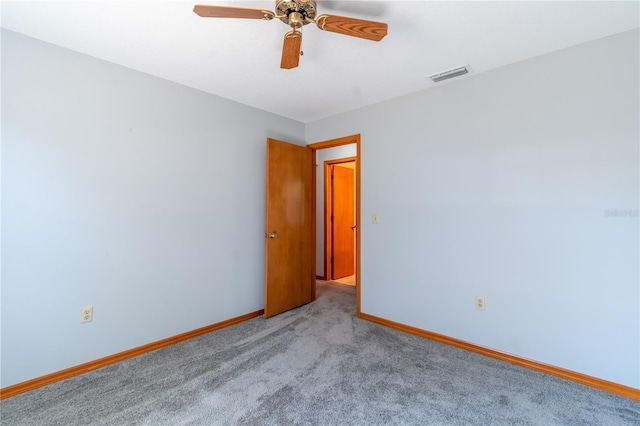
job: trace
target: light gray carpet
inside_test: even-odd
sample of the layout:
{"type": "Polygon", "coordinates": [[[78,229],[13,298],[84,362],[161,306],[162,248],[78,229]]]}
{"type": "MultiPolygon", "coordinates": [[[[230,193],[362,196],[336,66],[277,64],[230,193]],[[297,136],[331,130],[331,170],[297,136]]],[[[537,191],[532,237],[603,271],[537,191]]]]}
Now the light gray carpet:
{"type": "Polygon", "coordinates": [[[631,425],[640,425],[640,403],[458,349],[389,329],[355,318],[355,287],[329,283],[318,285],[318,301],[268,320],[258,318],[6,400],[0,403],[1,425],[184,425],[298,425],[631,425]]]}

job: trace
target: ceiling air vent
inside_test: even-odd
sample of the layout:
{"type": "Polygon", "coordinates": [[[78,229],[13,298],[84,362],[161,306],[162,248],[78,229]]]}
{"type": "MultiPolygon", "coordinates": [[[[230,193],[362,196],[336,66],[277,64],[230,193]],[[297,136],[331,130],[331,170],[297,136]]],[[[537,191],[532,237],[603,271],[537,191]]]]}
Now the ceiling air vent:
{"type": "Polygon", "coordinates": [[[434,82],[438,82],[467,74],[470,72],[470,67],[467,65],[458,67],[432,75],[429,78],[434,82]]]}

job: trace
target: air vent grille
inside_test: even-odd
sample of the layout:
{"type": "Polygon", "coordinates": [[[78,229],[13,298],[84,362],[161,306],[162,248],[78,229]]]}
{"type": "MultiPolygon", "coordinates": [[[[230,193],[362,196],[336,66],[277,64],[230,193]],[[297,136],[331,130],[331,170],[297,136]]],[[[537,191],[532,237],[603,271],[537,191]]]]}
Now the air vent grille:
{"type": "Polygon", "coordinates": [[[438,82],[467,74],[471,71],[468,65],[467,66],[463,66],[455,68],[435,74],[428,77],[434,82],[438,82]]]}

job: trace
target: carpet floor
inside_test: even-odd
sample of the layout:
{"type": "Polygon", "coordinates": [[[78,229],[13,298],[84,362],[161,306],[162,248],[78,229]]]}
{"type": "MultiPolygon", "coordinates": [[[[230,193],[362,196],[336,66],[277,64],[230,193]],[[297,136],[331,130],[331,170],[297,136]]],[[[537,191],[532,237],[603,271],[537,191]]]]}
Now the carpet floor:
{"type": "Polygon", "coordinates": [[[257,318],[5,400],[0,403],[0,422],[4,425],[372,425],[640,425],[640,403],[614,395],[459,349],[383,327],[355,317],[355,287],[328,282],[318,284],[318,299],[313,303],[269,319],[257,318]]]}

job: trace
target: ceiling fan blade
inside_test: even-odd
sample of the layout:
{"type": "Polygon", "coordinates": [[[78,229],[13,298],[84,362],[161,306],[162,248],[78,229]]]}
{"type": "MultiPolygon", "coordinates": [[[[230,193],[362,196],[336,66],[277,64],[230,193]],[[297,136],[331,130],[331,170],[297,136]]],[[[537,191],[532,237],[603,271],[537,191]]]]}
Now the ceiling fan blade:
{"type": "Polygon", "coordinates": [[[273,19],[275,15],[273,12],[266,10],[250,8],[228,7],[224,6],[194,5],[194,12],[198,15],[202,17],[231,18],[261,19],[268,20],[273,19]]]}
{"type": "Polygon", "coordinates": [[[334,15],[322,15],[315,19],[317,26],[322,30],[366,39],[375,41],[379,41],[387,35],[387,24],[378,22],[359,19],[334,15]]]}
{"type": "Polygon", "coordinates": [[[286,69],[291,69],[297,67],[299,63],[300,56],[302,35],[300,31],[293,30],[286,33],[285,35],[282,54],[281,63],[281,68],[286,69]]]}

